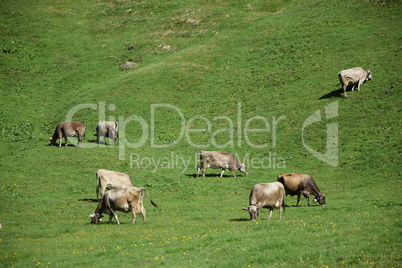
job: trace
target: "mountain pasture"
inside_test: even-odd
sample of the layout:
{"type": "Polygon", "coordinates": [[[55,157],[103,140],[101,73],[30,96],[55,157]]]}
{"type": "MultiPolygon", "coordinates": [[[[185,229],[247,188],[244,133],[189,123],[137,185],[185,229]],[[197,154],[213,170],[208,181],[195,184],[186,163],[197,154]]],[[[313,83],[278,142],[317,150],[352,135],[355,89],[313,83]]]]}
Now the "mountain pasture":
{"type": "Polygon", "coordinates": [[[1,81],[0,140],[2,145],[0,199],[0,265],[6,267],[104,267],[127,266],[160,267],[401,267],[401,262],[401,97],[401,2],[388,0],[346,1],[291,0],[211,1],[190,0],[146,1],[111,0],[89,1],[13,0],[0,3],[0,73],[1,81]],[[130,215],[118,212],[121,225],[104,223],[91,226],[89,215],[96,209],[96,172],[99,168],[127,173],[135,187],[145,187],[158,207],[153,207],[145,197],[147,223],[138,216],[135,224],[130,224],[130,215]],[[286,209],[280,221],[276,209],[268,222],[268,210],[263,208],[259,221],[251,222],[248,213],[241,208],[248,206],[250,191],[255,184],[275,181],[279,174],[293,172],[310,174],[326,197],[326,207],[315,204],[308,208],[304,197],[296,208],[296,197],[286,196],[286,209]],[[195,178],[198,153],[202,150],[231,152],[247,166],[248,174],[226,172],[221,179],[219,170],[208,169],[206,177],[195,178]],[[69,146],[48,146],[57,124],[64,121],[86,121],[86,132],[82,147],[75,147],[77,138],[69,138],[69,146]],[[337,76],[338,71],[359,66],[372,71],[373,80],[364,83],[359,91],[348,91],[346,99],[337,76]],[[116,147],[109,138],[97,145],[95,134],[98,121],[119,121],[119,137],[116,147]],[[132,68],[119,68],[129,61],[132,68]]]}

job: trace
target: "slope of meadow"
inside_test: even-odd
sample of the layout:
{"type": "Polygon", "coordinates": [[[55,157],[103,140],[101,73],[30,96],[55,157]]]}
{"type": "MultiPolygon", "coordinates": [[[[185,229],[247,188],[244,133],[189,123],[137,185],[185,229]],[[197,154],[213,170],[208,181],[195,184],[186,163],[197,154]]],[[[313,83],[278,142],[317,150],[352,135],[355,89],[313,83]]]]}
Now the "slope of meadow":
{"type": "Polygon", "coordinates": [[[0,2],[0,71],[1,95],[0,126],[2,146],[0,200],[0,264],[5,267],[133,266],[206,267],[264,267],[268,266],[305,267],[328,267],[351,266],[399,267],[401,251],[401,110],[401,62],[400,47],[401,4],[397,1],[289,1],[281,0],[259,1],[137,1],[115,0],[89,1],[41,1],[17,0],[0,2]],[[88,216],[95,208],[95,172],[101,168],[129,173],[134,185],[146,187],[157,208],[145,201],[148,222],[143,223],[140,216],[134,225],[129,224],[130,216],[119,213],[121,225],[110,224],[90,225],[88,216]],[[250,223],[248,213],[242,210],[248,203],[248,196],[253,185],[260,182],[274,182],[279,173],[299,172],[311,174],[327,198],[327,207],[307,206],[303,197],[299,208],[293,207],[296,197],[286,197],[287,209],[281,221],[275,210],[272,221],[266,221],[267,210],[263,210],[260,221],[250,223]],[[221,171],[208,169],[206,178],[195,178],[197,161],[196,153],[201,150],[218,150],[234,152],[248,166],[249,174],[233,178],[229,172],[222,178],[217,177],[221,171]],[[83,148],[46,146],[57,124],[67,120],[84,120],[88,124],[83,148]],[[344,99],[336,73],[356,65],[373,71],[373,79],[344,99]],[[97,122],[104,119],[120,121],[120,139],[117,146],[97,145],[93,136],[97,122]],[[124,71],[118,67],[126,61],[134,62],[136,68],[124,71]]]}

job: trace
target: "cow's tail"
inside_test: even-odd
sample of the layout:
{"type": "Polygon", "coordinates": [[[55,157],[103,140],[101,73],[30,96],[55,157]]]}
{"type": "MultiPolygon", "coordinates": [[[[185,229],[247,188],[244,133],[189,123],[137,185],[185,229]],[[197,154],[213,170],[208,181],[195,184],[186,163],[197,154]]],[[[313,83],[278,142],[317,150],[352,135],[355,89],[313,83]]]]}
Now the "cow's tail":
{"type": "Polygon", "coordinates": [[[151,199],[147,191],[144,187],[139,187],[139,188],[141,192],[145,192],[146,193],[148,198],[153,206],[157,207],[157,206],[151,199]]]}
{"type": "Polygon", "coordinates": [[[97,180],[96,195],[98,201],[99,199],[99,193],[101,185],[100,178],[100,177],[97,171],[96,174],[97,180]]]}
{"type": "Polygon", "coordinates": [[[115,125],[116,135],[116,139],[119,139],[118,122],[116,121],[115,120],[115,125]]]}
{"type": "Polygon", "coordinates": [[[57,140],[57,139],[61,138],[60,139],[63,137],[60,137],[59,132],[59,125],[58,125],[55,130],[53,135],[50,139],[50,145],[55,145],[57,140]]]}
{"type": "Polygon", "coordinates": [[[199,169],[203,168],[203,162],[202,164],[203,155],[203,151],[200,151],[198,154],[198,160],[197,169],[199,169]]]}
{"type": "MultiPolygon", "coordinates": [[[[285,202],[286,196],[286,192],[284,186],[285,185],[281,182],[277,182],[281,185],[280,190],[281,188],[282,198],[282,203],[281,205],[283,213],[285,213],[286,206],[285,202]]],[[[285,175],[283,174],[282,174],[278,176],[278,180],[279,180],[279,176],[285,175]]]]}
{"type": "Polygon", "coordinates": [[[83,121],[83,126],[84,126],[83,130],[84,134],[83,132],[83,138],[85,138],[86,130],[86,122],[83,121]]]}
{"type": "Polygon", "coordinates": [[[286,194],[284,193],[282,201],[282,205],[283,213],[285,214],[286,205],[285,202],[286,194]]]}

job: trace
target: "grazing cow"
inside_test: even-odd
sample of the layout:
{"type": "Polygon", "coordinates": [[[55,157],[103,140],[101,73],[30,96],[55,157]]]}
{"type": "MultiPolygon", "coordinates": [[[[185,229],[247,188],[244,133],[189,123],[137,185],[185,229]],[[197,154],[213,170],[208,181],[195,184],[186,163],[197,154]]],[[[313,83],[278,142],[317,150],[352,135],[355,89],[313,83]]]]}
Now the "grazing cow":
{"type": "Polygon", "coordinates": [[[222,169],[220,176],[221,178],[225,170],[232,171],[235,178],[236,178],[235,171],[237,169],[244,174],[248,174],[247,170],[245,165],[238,160],[232,153],[225,152],[207,151],[201,151],[199,154],[200,159],[200,163],[197,167],[197,173],[196,177],[198,177],[201,169],[202,169],[202,176],[205,177],[205,170],[209,167],[216,169],[222,169]]]}
{"type": "Polygon", "coordinates": [[[77,146],[80,146],[80,143],[82,143],[82,140],[85,135],[86,123],[82,121],[73,121],[71,122],[63,122],[59,124],[58,125],[53,135],[50,139],[51,143],[51,145],[55,145],[55,144],[58,138],[59,140],[59,148],[61,145],[63,136],[65,139],[65,146],[67,146],[67,138],[70,137],[78,137],[78,141],[77,146]]]}
{"type": "Polygon", "coordinates": [[[340,71],[338,74],[339,79],[342,87],[344,91],[344,96],[347,97],[347,95],[346,90],[349,85],[352,85],[352,91],[354,91],[354,89],[357,83],[357,90],[360,91],[360,85],[364,83],[365,81],[372,80],[372,73],[370,70],[366,71],[360,67],[356,67],[349,69],[340,71]]]}
{"type": "Polygon", "coordinates": [[[116,140],[118,137],[118,122],[114,121],[100,121],[96,128],[96,134],[93,136],[97,136],[97,142],[99,145],[100,139],[100,137],[104,136],[105,144],[106,142],[106,137],[108,137],[113,140],[115,146],[116,144],[116,140]]]}
{"type": "Polygon", "coordinates": [[[104,169],[99,169],[96,174],[97,179],[97,183],[96,194],[98,200],[99,198],[99,191],[101,195],[101,198],[104,194],[106,189],[117,189],[124,188],[133,187],[132,183],[129,176],[126,174],[118,172],[106,170],[104,169]]]}
{"type": "Polygon", "coordinates": [[[146,213],[145,209],[143,205],[143,200],[144,192],[147,193],[148,198],[153,206],[158,207],[150,198],[145,188],[143,187],[130,187],[128,188],[114,189],[107,192],[103,195],[95,211],[90,215],[91,219],[91,224],[96,224],[101,221],[102,214],[105,213],[109,215],[109,223],[111,223],[113,216],[116,221],[116,224],[120,224],[116,212],[117,211],[126,212],[124,213],[132,212],[132,219],[131,223],[135,223],[136,215],[141,213],[143,217],[143,221],[146,222],[146,213]]]}
{"type": "Polygon", "coordinates": [[[279,220],[282,216],[282,212],[285,207],[285,192],[284,187],[281,183],[277,182],[271,183],[261,183],[254,185],[249,198],[249,208],[242,208],[250,213],[251,221],[255,221],[259,219],[260,213],[262,208],[268,208],[269,210],[268,220],[270,220],[274,209],[279,209],[279,220]]]}
{"type": "Polygon", "coordinates": [[[285,188],[286,194],[292,196],[297,195],[297,200],[296,207],[298,206],[300,199],[301,195],[303,194],[307,201],[307,205],[310,206],[309,200],[309,196],[311,195],[315,196],[314,202],[318,202],[320,205],[324,206],[326,205],[324,193],[321,193],[315,182],[311,176],[306,174],[294,173],[288,174],[282,174],[278,175],[277,180],[283,184],[285,188]]]}

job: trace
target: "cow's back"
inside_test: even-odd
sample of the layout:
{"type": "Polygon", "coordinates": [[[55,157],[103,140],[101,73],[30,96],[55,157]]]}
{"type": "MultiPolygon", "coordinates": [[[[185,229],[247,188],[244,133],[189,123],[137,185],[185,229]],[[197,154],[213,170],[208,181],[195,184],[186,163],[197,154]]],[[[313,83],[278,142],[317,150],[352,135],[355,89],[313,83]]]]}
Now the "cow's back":
{"type": "Polygon", "coordinates": [[[231,163],[234,163],[236,159],[234,155],[232,153],[213,151],[201,151],[200,154],[200,158],[203,163],[206,164],[219,167],[227,165],[231,163]]]}
{"type": "Polygon", "coordinates": [[[351,82],[356,82],[360,80],[362,78],[367,76],[367,71],[360,67],[357,67],[353,68],[340,71],[338,74],[340,81],[346,84],[348,81],[351,82]]]}
{"type": "Polygon", "coordinates": [[[129,176],[126,174],[119,172],[106,170],[104,169],[99,169],[97,173],[98,181],[98,183],[107,185],[108,186],[113,186],[113,188],[129,187],[133,187],[132,183],[129,176]]]}
{"type": "Polygon", "coordinates": [[[85,135],[86,123],[83,121],[72,121],[70,122],[64,122],[62,126],[62,132],[63,132],[65,136],[72,137],[77,136],[80,138],[84,136],[85,135]]]}
{"type": "Polygon", "coordinates": [[[73,123],[75,122],[64,122],[60,124],[60,127],[61,131],[67,135],[71,135],[75,133],[74,125],[73,123]]]}
{"type": "Polygon", "coordinates": [[[278,182],[282,183],[285,189],[286,193],[287,194],[293,196],[293,195],[297,195],[302,189],[303,184],[303,180],[306,176],[310,177],[310,176],[306,174],[294,173],[290,173],[288,174],[282,174],[278,175],[278,179],[277,177],[278,182]]]}
{"type": "Polygon", "coordinates": [[[255,185],[251,194],[250,199],[250,203],[260,204],[264,206],[277,207],[281,205],[283,201],[285,194],[285,190],[283,185],[279,182],[274,182],[272,183],[262,183],[255,185]]]}
{"type": "Polygon", "coordinates": [[[129,188],[123,188],[119,189],[113,189],[105,193],[103,198],[106,198],[112,209],[115,210],[126,212],[131,208],[130,204],[138,200],[138,198],[135,191],[129,188]]]}

